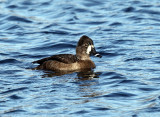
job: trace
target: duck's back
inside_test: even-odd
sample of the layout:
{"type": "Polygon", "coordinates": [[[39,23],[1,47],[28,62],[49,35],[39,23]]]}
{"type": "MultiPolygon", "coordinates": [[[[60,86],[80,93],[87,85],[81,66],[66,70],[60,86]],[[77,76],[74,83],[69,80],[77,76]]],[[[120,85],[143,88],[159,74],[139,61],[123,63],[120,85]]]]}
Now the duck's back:
{"type": "Polygon", "coordinates": [[[77,55],[67,54],[58,54],[60,55],[55,55],[45,58],[35,61],[32,63],[37,63],[41,65],[42,64],[47,61],[52,60],[52,61],[56,61],[68,64],[74,63],[79,60],[78,59],[76,56],[77,55]]]}
{"type": "Polygon", "coordinates": [[[90,60],[80,60],[75,56],[77,55],[67,54],[59,54],[61,55],[56,55],[49,57],[41,59],[37,61],[32,62],[35,63],[41,64],[34,69],[37,69],[51,70],[56,71],[73,71],[82,69],[86,69],[95,68],[95,64],[90,60]]]}

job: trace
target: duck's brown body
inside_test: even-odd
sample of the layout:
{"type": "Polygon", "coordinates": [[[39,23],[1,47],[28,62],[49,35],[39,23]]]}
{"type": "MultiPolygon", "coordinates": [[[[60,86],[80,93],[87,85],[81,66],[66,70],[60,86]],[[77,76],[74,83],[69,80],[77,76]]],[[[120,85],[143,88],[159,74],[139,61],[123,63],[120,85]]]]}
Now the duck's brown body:
{"type": "Polygon", "coordinates": [[[36,68],[38,69],[42,69],[56,71],[73,71],[86,69],[90,69],[95,68],[95,64],[91,61],[85,61],[81,60],[77,62],[69,64],[64,63],[56,61],[50,60],[48,61],[43,63],[43,65],[40,65],[36,68]]]}
{"type": "Polygon", "coordinates": [[[93,41],[88,37],[86,36],[82,36],[79,41],[76,48],[76,55],[68,54],[64,54],[56,55],[49,57],[41,59],[42,60],[35,61],[32,63],[36,63],[41,64],[34,69],[38,69],[49,70],[56,71],[73,71],[85,69],[90,69],[95,68],[95,64],[94,63],[90,58],[90,54],[94,54],[95,56],[102,57],[96,51],[93,45],[93,41]]]}

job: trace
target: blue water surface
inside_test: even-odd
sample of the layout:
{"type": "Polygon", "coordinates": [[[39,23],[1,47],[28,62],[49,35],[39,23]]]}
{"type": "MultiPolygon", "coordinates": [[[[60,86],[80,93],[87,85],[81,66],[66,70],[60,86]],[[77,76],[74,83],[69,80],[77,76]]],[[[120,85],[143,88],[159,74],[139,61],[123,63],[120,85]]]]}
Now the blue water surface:
{"type": "Polygon", "coordinates": [[[6,117],[20,117],[24,116],[31,117],[114,117],[160,117],[160,37],[159,33],[160,29],[160,0],[105,0],[101,1],[97,0],[17,0],[0,0],[0,76],[0,115],[6,117]],[[101,59],[92,57],[97,67],[92,71],[78,72],[61,75],[50,71],[34,70],[29,69],[37,66],[32,64],[33,61],[56,54],[68,53],[75,54],[75,49],[77,42],[82,35],[86,35],[93,39],[97,51],[101,53],[103,57],[101,59]]]}

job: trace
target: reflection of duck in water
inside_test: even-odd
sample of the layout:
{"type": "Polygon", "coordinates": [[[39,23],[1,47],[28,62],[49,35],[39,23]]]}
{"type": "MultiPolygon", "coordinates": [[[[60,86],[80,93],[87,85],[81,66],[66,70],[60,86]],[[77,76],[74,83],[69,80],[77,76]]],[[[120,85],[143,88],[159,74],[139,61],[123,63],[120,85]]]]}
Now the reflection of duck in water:
{"type": "Polygon", "coordinates": [[[93,78],[99,78],[99,75],[102,73],[98,72],[94,72],[93,70],[85,69],[86,70],[78,71],[61,71],[55,72],[49,71],[45,71],[45,74],[42,75],[42,78],[52,77],[57,76],[59,76],[67,74],[71,74],[75,72],[76,72],[77,76],[78,79],[81,80],[89,80],[93,78]]]}
{"type": "Polygon", "coordinates": [[[76,55],[68,54],[53,55],[53,56],[41,59],[33,62],[34,63],[36,63],[41,64],[34,69],[40,70],[39,69],[47,70],[58,71],[66,71],[64,72],[73,71],[80,71],[86,69],[90,69],[95,68],[95,66],[94,62],[90,59],[90,55],[94,55],[94,56],[102,58],[100,54],[96,52],[92,39],[86,36],[82,36],[79,41],[76,48],[76,55]]]}

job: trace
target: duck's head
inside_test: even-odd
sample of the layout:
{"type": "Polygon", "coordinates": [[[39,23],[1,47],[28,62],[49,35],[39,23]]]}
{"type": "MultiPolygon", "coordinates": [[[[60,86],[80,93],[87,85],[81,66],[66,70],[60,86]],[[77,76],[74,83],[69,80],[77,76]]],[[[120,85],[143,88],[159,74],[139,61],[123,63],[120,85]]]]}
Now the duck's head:
{"type": "Polygon", "coordinates": [[[94,44],[92,40],[92,39],[87,36],[83,35],[85,36],[82,36],[78,42],[76,49],[76,55],[81,58],[85,58],[83,59],[87,58],[85,59],[89,58],[89,56],[93,55],[97,57],[101,57],[99,58],[103,57],[98,53],[97,54],[96,50],[94,46],[94,44]]]}

